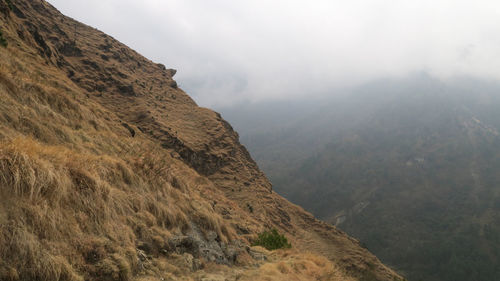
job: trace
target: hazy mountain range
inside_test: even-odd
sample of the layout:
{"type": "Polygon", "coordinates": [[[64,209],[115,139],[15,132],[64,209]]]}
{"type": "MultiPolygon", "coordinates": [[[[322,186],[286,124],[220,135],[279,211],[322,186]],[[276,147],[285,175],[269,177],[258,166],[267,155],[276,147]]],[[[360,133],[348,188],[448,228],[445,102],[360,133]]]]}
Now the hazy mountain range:
{"type": "Polygon", "coordinates": [[[241,134],[241,139],[269,177],[278,193],[356,237],[385,262],[406,273],[410,280],[471,281],[500,279],[500,137],[500,83],[466,77],[459,77],[443,81],[422,73],[403,78],[383,79],[319,100],[249,104],[220,109],[224,117],[228,119],[241,134]]]}

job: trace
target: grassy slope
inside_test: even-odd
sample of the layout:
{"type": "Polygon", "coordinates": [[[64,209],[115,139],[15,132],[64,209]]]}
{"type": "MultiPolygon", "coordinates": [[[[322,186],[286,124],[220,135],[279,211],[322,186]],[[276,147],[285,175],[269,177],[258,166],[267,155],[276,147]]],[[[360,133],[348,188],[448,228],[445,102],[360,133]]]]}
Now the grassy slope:
{"type": "Polygon", "coordinates": [[[9,47],[0,49],[0,250],[0,280],[150,280],[211,277],[250,280],[263,279],[344,280],[366,276],[379,280],[391,280],[399,277],[345,234],[319,221],[271,191],[270,184],[238,141],[238,136],[218,114],[198,106],[174,83],[172,71],[151,62],[105,34],[65,17],[44,1],[13,0],[13,10],[0,0],[0,24],[9,47]],[[172,240],[185,235],[200,235],[203,242],[214,236],[216,245],[230,248],[237,253],[229,265],[217,265],[173,246],[172,240]],[[266,253],[269,262],[253,260],[248,244],[260,231],[274,226],[287,234],[296,250],[282,253],[266,253]]]}

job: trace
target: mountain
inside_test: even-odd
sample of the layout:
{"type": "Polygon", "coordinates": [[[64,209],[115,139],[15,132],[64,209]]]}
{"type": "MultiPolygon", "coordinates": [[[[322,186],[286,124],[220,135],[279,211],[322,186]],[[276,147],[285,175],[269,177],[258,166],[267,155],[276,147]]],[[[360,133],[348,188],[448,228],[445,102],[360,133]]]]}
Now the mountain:
{"type": "Polygon", "coordinates": [[[275,190],[320,218],[333,224],[357,238],[383,261],[404,273],[410,280],[445,281],[500,280],[500,195],[499,191],[500,143],[500,83],[465,77],[442,81],[421,72],[404,78],[379,80],[313,104],[299,102],[282,106],[278,103],[250,104],[220,110],[242,133],[242,139],[273,183],[275,190]],[[258,113],[262,126],[253,126],[252,113],[258,113]],[[281,112],[283,122],[275,119],[275,112],[281,112]]]}
{"type": "Polygon", "coordinates": [[[44,0],[0,0],[0,195],[0,280],[313,280],[403,280],[400,276],[379,261],[355,240],[331,225],[315,219],[312,215],[278,195],[239,140],[238,135],[218,113],[198,106],[173,80],[176,71],[150,61],[108,35],[65,16],[44,0]],[[268,251],[252,244],[261,232],[276,228],[293,246],[288,250],[268,251]]]}

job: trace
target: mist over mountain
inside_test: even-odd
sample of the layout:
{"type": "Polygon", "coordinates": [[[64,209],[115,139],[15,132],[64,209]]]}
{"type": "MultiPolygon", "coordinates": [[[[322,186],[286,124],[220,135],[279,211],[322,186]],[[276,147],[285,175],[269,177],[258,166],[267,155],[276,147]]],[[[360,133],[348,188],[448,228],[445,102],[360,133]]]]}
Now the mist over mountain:
{"type": "Polygon", "coordinates": [[[500,60],[495,59],[498,55],[500,17],[498,1],[490,0],[467,1],[453,0],[422,0],[418,1],[366,0],[341,1],[317,0],[313,2],[304,0],[241,0],[237,1],[223,0],[204,1],[196,0],[148,0],[140,1],[106,0],[48,0],[66,14],[104,31],[149,57],[179,70],[176,76],[179,86],[189,92],[200,105],[209,107],[235,104],[244,101],[268,101],[272,99],[308,98],[332,93],[331,89],[357,85],[385,77],[400,77],[422,69],[438,77],[447,78],[457,75],[470,75],[500,79],[500,60]]]}
{"type": "Polygon", "coordinates": [[[356,237],[385,262],[404,272],[412,280],[500,280],[499,260],[500,256],[500,173],[500,83],[471,77],[458,77],[446,80],[438,79],[425,73],[419,73],[403,78],[381,79],[347,91],[325,100],[246,104],[229,108],[219,108],[223,116],[232,122],[241,135],[241,139],[269,177],[278,193],[356,237]]]}

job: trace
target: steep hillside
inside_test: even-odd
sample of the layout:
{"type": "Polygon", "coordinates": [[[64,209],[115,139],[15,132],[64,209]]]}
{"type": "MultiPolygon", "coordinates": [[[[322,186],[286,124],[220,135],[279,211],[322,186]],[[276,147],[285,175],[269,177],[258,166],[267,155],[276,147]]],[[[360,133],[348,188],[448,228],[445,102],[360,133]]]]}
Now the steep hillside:
{"type": "MultiPolygon", "coordinates": [[[[321,218],[334,224],[360,240],[384,262],[402,271],[411,280],[464,280],[500,280],[499,262],[500,254],[500,194],[498,190],[500,160],[500,87],[499,83],[477,80],[465,77],[444,82],[425,75],[415,75],[404,79],[389,79],[375,82],[352,91],[350,95],[325,102],[315,107],[300,108],[308,112],[280,131],[272,129],[246,134],[244,121],[234,123],[244,134],[243,139],[274,182],[277,191],[321,218]]],[[[266,119],[265,114],[260,114],[262,119],[266,119]]],[[[262,122],[271,126],[273,122],[262,122]]]]}
{"type": "Polygon", "coordinates": [[[274,193],[269,182],[239,141],[237,133],[215,112],[198,106],[180,89],[172,78],[176,71],[149,61],[109,36],[64,16],[44,0],[0,0],[0,27],[6,47],[0,47],[0,280],[397,280],[402,279],[346,234],[323,222],[274,193]],[[270,252],[250,245],[259,232],[275,227],[287,236],[293,245],[293,249],[270,252]]]}

